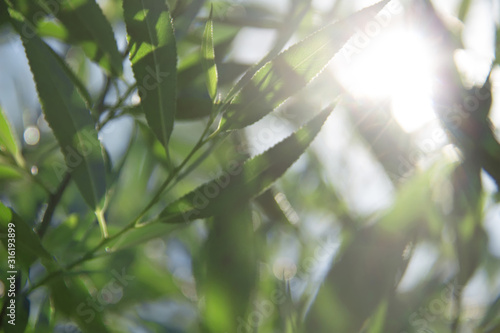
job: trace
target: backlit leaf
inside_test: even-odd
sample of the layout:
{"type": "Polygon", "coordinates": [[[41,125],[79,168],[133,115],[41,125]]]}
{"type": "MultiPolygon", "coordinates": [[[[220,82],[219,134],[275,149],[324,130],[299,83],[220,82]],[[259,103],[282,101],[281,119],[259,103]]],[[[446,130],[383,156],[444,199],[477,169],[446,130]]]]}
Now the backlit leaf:
{"type": "Polygon", "coordinates": [[[281,176],[303,153],[315,137],[331,112],[332,108],[328,107],[317,115],[303,127],[264,153],[249,160],[242,165],[233,163],[224,175],[207,183],[168,206],[160,215],[160,220],[169,223],[179,223],[207,217],[223,212],[229,207],[236,207],[261,194],[281,176]]]}
{"type": "Polygon", "coordinates": [[[215,62],[215,58],[213,38],[213,29],[212,10],[210,16],[206,24],[203,36],[202,44],[201,48],[202,54],[202,62],[205,74],[207,87],[210,96],[213,100],[215,98],[217,91],[217,83],[218,79],[217,68],[215,62]]]}
{"type": "Polygon", "coordinates": [[[289,97],[303,88],[324,69],[333,57],[357,30],[363,27],[371,19],[387,4],[388,0],[384,0],[370,7],[364,9],[341,21],[329,25],[292,46],[264,65],[234,97],[226,110],[224,126],[225,130],[242,128],[255,122],[273,110],[289,97]]]}
{"type": "Polygon", "coordinates": [[[177,55],[175,39],[170,15],[167,7],[163,1],[149,0],[124,0],[123,4],[125,21],[130,45],[130,58],[137,85],[142,107],[146,116],[148,124],[163,145],[167,147],[170,136],[172,132],[176,108],[176,75],[177,55]]]}

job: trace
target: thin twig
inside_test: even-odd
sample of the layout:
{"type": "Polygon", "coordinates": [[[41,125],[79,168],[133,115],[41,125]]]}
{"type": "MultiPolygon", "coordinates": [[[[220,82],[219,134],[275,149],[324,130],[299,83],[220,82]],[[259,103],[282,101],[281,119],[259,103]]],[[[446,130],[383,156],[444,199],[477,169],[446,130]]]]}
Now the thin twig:
{"type": "Polygon", "coordinates": [[[40,239],[42,239],[51,221],[56,208],[64,192],[70,181],[71,177],[70,173],[66,172],[62,180],[57,189],[54,193],[50,194],[47,207],[45,211],[41,222],[36,230],[36,232],[40,239]]]}

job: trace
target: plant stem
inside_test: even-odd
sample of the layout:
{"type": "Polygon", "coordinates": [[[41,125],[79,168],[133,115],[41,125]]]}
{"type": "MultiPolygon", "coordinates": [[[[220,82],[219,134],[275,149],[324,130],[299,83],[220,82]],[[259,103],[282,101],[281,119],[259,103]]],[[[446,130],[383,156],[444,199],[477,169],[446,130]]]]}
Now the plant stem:
{"type": "Polygon", "coordinates": [[[207,123],[206,127],[198,141],[180,165],[173,170],[161,186],[153,198],[146,207],[142,210],[140,214],[122,229],[120,231],[113,235],[105,237],[93,248],[83,255],[83,256],[69,264],[65,267],[52,272],[38,282],[34,284],[25,291],[24,294],[28,294],[39,287],[43,285],[55,277],[67,271],[68,271],[84,262],[92,259],[97,251],[107,244],[121,236],[130,230],[138,227],[138,223],[142,218],[159,200],[163,192],[168,186],[179,174],[188,162],[193,156],[204,144],[208,142],[205,138],[209,131],[214,119],[212,116],[207,123]]]}
{"type": "Polygon", "coordinates": [[[55,193],[50,194],[47,207],[45,211],[41,222],[36,230],[36,232],[40,239],[42,239],[46,232],[48,227],[49,226],[56,208],[61,199],[64,192],[69,183],[71,176],[67,171],[64,176],[55,193]]]}

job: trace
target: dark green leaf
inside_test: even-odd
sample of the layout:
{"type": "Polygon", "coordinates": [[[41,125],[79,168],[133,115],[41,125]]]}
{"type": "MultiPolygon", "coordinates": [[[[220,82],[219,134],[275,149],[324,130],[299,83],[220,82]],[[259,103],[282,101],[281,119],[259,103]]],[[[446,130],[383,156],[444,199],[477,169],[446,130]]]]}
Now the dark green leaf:
{"type": "Polygon", "coordinates": [[[264,153],[249,160],[242,165],[235,163],[220,177],[207,183],[168,206],[160,215],[160,220],[169,223],[177,223],[190,221],[195,219],[204,218],[223,212],[229,207],[237,207],[262,193],[288,169],[303,153],[315,137],[331,112],[332,108],[328,107],[317,115],[303,127],[264,153]]]}
{"type": "MultiPolygon", "coordinates": [[[[36,36],[28,39],[21,35],[28,59],[34,78],[45,118],[51,127],[65,157],[66,164],[71,175],[86,202],[91,208],[95,209],[105,192],[105,169],[100,145],[94,123],[77,88],[69,76],[67,70],[61,65],[61,61],[49,46],[36,36]]],[[[12,22],[17,29],[22,29],[21,24],[13,18],[12,22]]]]}
{"type": "Polygon", "coordinates": [[[323,70],[333,57],[357,30],[361,28],[381,10],[389,0],[384,0],[370,7],[364,9],[341,21],[327,26],[294,45],[264,65],[236,95],[229,105],[225,115],[225,129],[236,129],[245,127],[253,123],[269,113],[289,97],[296,93],[304,87],[323,70]]]}
{"type": "Polygon", "coordinates": [[[170,136],[172,132],[176,108],[176,71],[177,59],[175,39],[170,15],[167,7],[163,1],[147,0],[138,1],[134,0],[124,0],[123,4],[125,21],[130,45],[130,58],[137,83],[138,91],[141,98],[141,105],[145,113],[148,124],[163,145],[167,147],[170,136]]]}
{"type": "Polygon", "coordinates": [[[90,108],[93,103],[92,99],[88,91],[85,86],[70,68],[67,64],[55,51],[50,48],[48,48],[53,55],[53,56],[59,63],[60,67],[65,73],[75,86],[78,91],[85,102],[87,108],[90,108]]]}
{"type": "Polygon", "coordinates": [[[213,30],[212,9],[204,31],[202,43],[201,47],[202,55],[202,62],[205,74],[207,87],[210,96],[212,100],[214,100],[217,92],[217,85],[218,77],[217,68],[215,62],[215,58],[213,36],[213,30]]]}

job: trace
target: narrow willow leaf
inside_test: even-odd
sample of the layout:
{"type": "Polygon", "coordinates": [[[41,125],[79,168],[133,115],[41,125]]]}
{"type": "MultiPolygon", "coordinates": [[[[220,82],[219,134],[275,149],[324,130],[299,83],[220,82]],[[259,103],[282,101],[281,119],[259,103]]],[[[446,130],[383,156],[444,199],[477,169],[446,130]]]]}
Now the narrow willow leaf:
{"type": "MultiPolygon", "coordinates": [[[[95,209],[105,192],[105,169],[100,145],[94,123],[87,108],[76,87],[65,69],[61,66],[61,62],[48,45],[37,36],[27,39],[21,34],[27,57],[33,74],[43,111],[46,119],[52,129],[64,155],[67,167],[80,192],[87,203],[91,208],[95,209]]],[[[21,24],[13,19],[12,22],[17,29],[21,29],[21,24]]],[[[62,179],[62,174],[58,171],[58,176],[62,179]]]]}
{"type": "Polygon", "coordinates": [[[176,77],[177,53],[173,27],[168,9],[164,1],[148,0],[124,0],[123,4],[125,21],[130,45],[130,58],[137,85],[142,107],[144,111],[149,126],[163,145],[167,147],[170,136],[172,132],[176,109],[176,77]]]}
{"type": "Polygon", "coordinates": [[[224,130],[243,128],[255,122],[272,111],[290,96],[296,93],[304,87],[325,68],[332,58],[358,29],[364,28],[365,24],[371,19],[387,4],[388,0],[385,0],[362,10],[341,21],[329,25],[289,48],[264,65],[236,95],[228,106],[224,119],[224,130]]]}
{"type": "Polygon", "coordinates": [[[212,100],[214,100],[217,92],[217,83],[218,79],[217,68],[215,62],[215,58],[213,36],[213,24],[212,15],[213,9],[212,7],[209,18],[206,24],[203,36],[201,48],[202,56],[202,62],[205,74],[208,92],[212,100]]]}
{"type": "Polygon", "coordinates": [[[117,76],[121,75],[123,70],[122,63],[122,56],[118,50],[113,31],[110,25],[99,6],[94,0],[66,0],[58,1],[59,6],[54,6],[53,1],[47,0],[39,0],[40,6],[50,11],[62,23],[69,33],[70,38],[81,46],[87,56],[110,73],[117,76]]]}
{"type": "Polygon", "coordinates": [[[244,204],[265,191],[271,185],[300,157],[315,137],[331,112],[332,108],[328,107],[317,115],[303,127],[264,153],[249,160],[242,165],[234,163],[224,175],[205,184],[169,205],[160,215],[160,220],[169,223],[179,223],[223,213],[229,207],[237,207],[244,204]]]}
{"type": "MultiPolygon", "coordinates": [[[[16,261],[23,270],[27,271],[33,262],[39,258],[46,260],[52,260],[51,256],[43,247],[38,237],[34,232],[32,228],[25,223],[17,214],[0,202],[0,234],[7,235],[14,230],[16,242],[16,261]],[[9,228],[13,228],[10,231],[9,228]]],[[[7,241],[2,242],[6,249],[8,249],[7,241]]],[[[13,267],[8,267],[12,270],[16,270],[13,267]]]]}
{"type": "Polygon", "coordinates": [[[4,112],[0,106],[0,149],[8,152],[16,161],[17,165],[23,166],[24,163],[15,134],[12,128],[9,123],[7,118],[4,112]]]}

